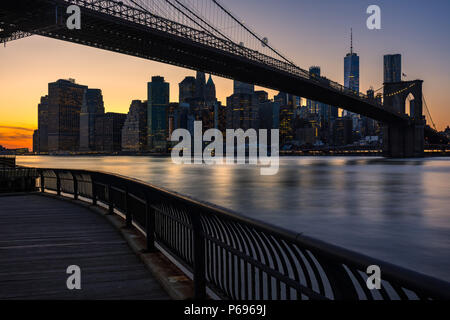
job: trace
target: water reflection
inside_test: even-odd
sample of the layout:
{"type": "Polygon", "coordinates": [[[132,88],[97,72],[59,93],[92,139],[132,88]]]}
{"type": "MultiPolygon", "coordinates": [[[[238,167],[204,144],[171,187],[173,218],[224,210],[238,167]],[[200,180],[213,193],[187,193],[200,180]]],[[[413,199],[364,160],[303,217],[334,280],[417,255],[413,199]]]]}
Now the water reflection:
{"type": "Polygon", "coordinates": [[[400,160],[386,160],[381,158],[309,157],[291,157],[281,158],[279,174],[272,176],[261,176],[259,167],[234,165],[211,166],[199,165],[173,165],[170,158],[160,157],[18,157],[18,164],[41,167],[78,168],[114,172],[135,178],[237,211],[243,214],[319,238],[385,260],[445,279],[450,280],[450,160],[445,158],[400,160]]]}

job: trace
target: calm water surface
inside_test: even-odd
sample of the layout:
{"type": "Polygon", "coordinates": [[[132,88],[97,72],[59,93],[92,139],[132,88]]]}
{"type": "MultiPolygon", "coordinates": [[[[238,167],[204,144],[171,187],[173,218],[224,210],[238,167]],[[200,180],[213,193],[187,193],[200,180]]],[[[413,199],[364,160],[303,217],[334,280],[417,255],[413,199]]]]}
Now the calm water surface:
{"type": "Polygon", "coordinates": [[[299,232],[384,260],[450,281],[450,158],[442,158],[411,160],[387,160],[379,158],[323,157],[281,157],[279,174],[272,176],[261,176],[258,167],[233,165],[229,166],[174,165],[168,157],[68,157],[32,156],[18,158],[18,164],[28,166],[99,170],[117,173],[135,178],[240,212],[245,215],[299,232]]]}

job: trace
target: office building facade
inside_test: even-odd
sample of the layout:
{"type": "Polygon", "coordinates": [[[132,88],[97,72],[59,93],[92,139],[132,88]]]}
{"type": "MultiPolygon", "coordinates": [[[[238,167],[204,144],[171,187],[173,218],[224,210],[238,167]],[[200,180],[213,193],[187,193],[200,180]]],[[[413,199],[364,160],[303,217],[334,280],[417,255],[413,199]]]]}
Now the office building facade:
{"type": "Polygon", "coordinates": [[[388,83],[399,82],[401,81],[402,73],[401,63],[402,59],[400,54],[393,54],[389,55],[384,55],[384,83],[388,83]]]}
{"type": "Polygon", "coordinates": [[[169,95],[169,83],[165,82],[164,77],[156,76],[152,77],[152,81],[148,83],[148,101],[147,114],[148,120],[147,119],[148,132],[147,137],[148,149],[156,151],[165,152],[167,147],[168,130],[167,121],[168,117],[169,95]]]}
{"type": "Polygon", "coordinates": [[[87,89],[85,92],[81,109],[80,118],[80,151],[95,151],[95,123],[97,118],[105,113],[105,111],[102,93],[101,89],[87,89]]]}
{"type": "Polygon", "coordinates": [[[110,153],[113,152],[117,152],[121,151],[122,139],[122,129],[126,119],[127,115],[119,113],[108,112],[103,115],[97,117],[95,124],[95,129],[96,133],[95,138],[95,148],[97,151],[110,153]]]}
{"type": "Polygon", "coordinates": [[[137,152],[141,152],[146,150],[147,142],[147,101],[143,102],[139,100],[133,100],[131,104],[124,124],[122,130],[122,151],[137,152]]]}
{"type": "Polygon", "coordinates": [[[33,152],[42,153],[48,153],[48,96],[42,96],[40,102],[38,105],[38,122],[37,145],[37,149],[33,152]]]}
{"type": "Polygon", "coordinates": [[[80,133],[80,114],[84,96],[87,86],[76,84],[72,78],[68,80],[59,80],[53,83],[49,83],[48,88],[48,152],[55,152],[64,151],[62,152],[78,151],[79,147],[80,133]]]}

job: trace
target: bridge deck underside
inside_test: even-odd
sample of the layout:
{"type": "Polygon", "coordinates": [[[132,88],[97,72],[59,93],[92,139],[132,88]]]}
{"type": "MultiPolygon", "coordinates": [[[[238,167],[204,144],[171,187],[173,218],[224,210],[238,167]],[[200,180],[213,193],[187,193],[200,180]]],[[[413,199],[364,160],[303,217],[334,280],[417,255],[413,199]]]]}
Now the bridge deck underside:
{"type": "MultiPolygon", "coordinates": [[[[184,36],[178,35],[147,26],[112,15],[103,13],[90,9],[82,8],[82,23],[81,30],[69,30],[65,25],[65,21],[60,21],[56,24],[54,2],[49,0],[20,0],[12,2],[4,0],[0,5],[0,21],[7,25],[14,25],[18,30],[89,46],[166,63],[186,68],[198,70],[278,90],[343,108],[349,111],[387,123],[400,122],[408,122],[405,117],[382,107],[376,106],[355,96],[347,95],[328,87],[320,85],[309,80],[219,48],[218,43],[212,43],[206,44],[194,41],[184,36]]],[[[187,28],[185,32],[193,32],[187,28]]]]}
{"type": "Polygon", "coordinates": [[[20,196],[0,197],[0,299],[148,299],[169,299],[169,297],[116,230],[102,217],[87,209],[69,202],[38,195],[24,195],[20,196]],[[67,290],[66,281],[69,276],[66,272],[69,265],[78,265],[81,269],[81,290],[67,290]]]}

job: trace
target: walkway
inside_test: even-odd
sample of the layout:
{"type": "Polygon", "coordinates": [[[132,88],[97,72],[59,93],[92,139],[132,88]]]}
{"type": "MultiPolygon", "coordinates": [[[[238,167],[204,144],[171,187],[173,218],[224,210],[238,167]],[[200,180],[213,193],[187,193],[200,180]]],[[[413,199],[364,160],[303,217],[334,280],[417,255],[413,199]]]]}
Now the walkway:
{"type": "Polygon", "coordinates": [[[144,265],[132,251],[117,230],[103,217],[82,206],[69,202],[35,194],[0,197],[0,299],[170,299],[166,293],[144,265]],[[66,282],[70,274],[65,273],[69,265],[78,265],[81,269],[81,290],[67,290],[66,282]]]}

